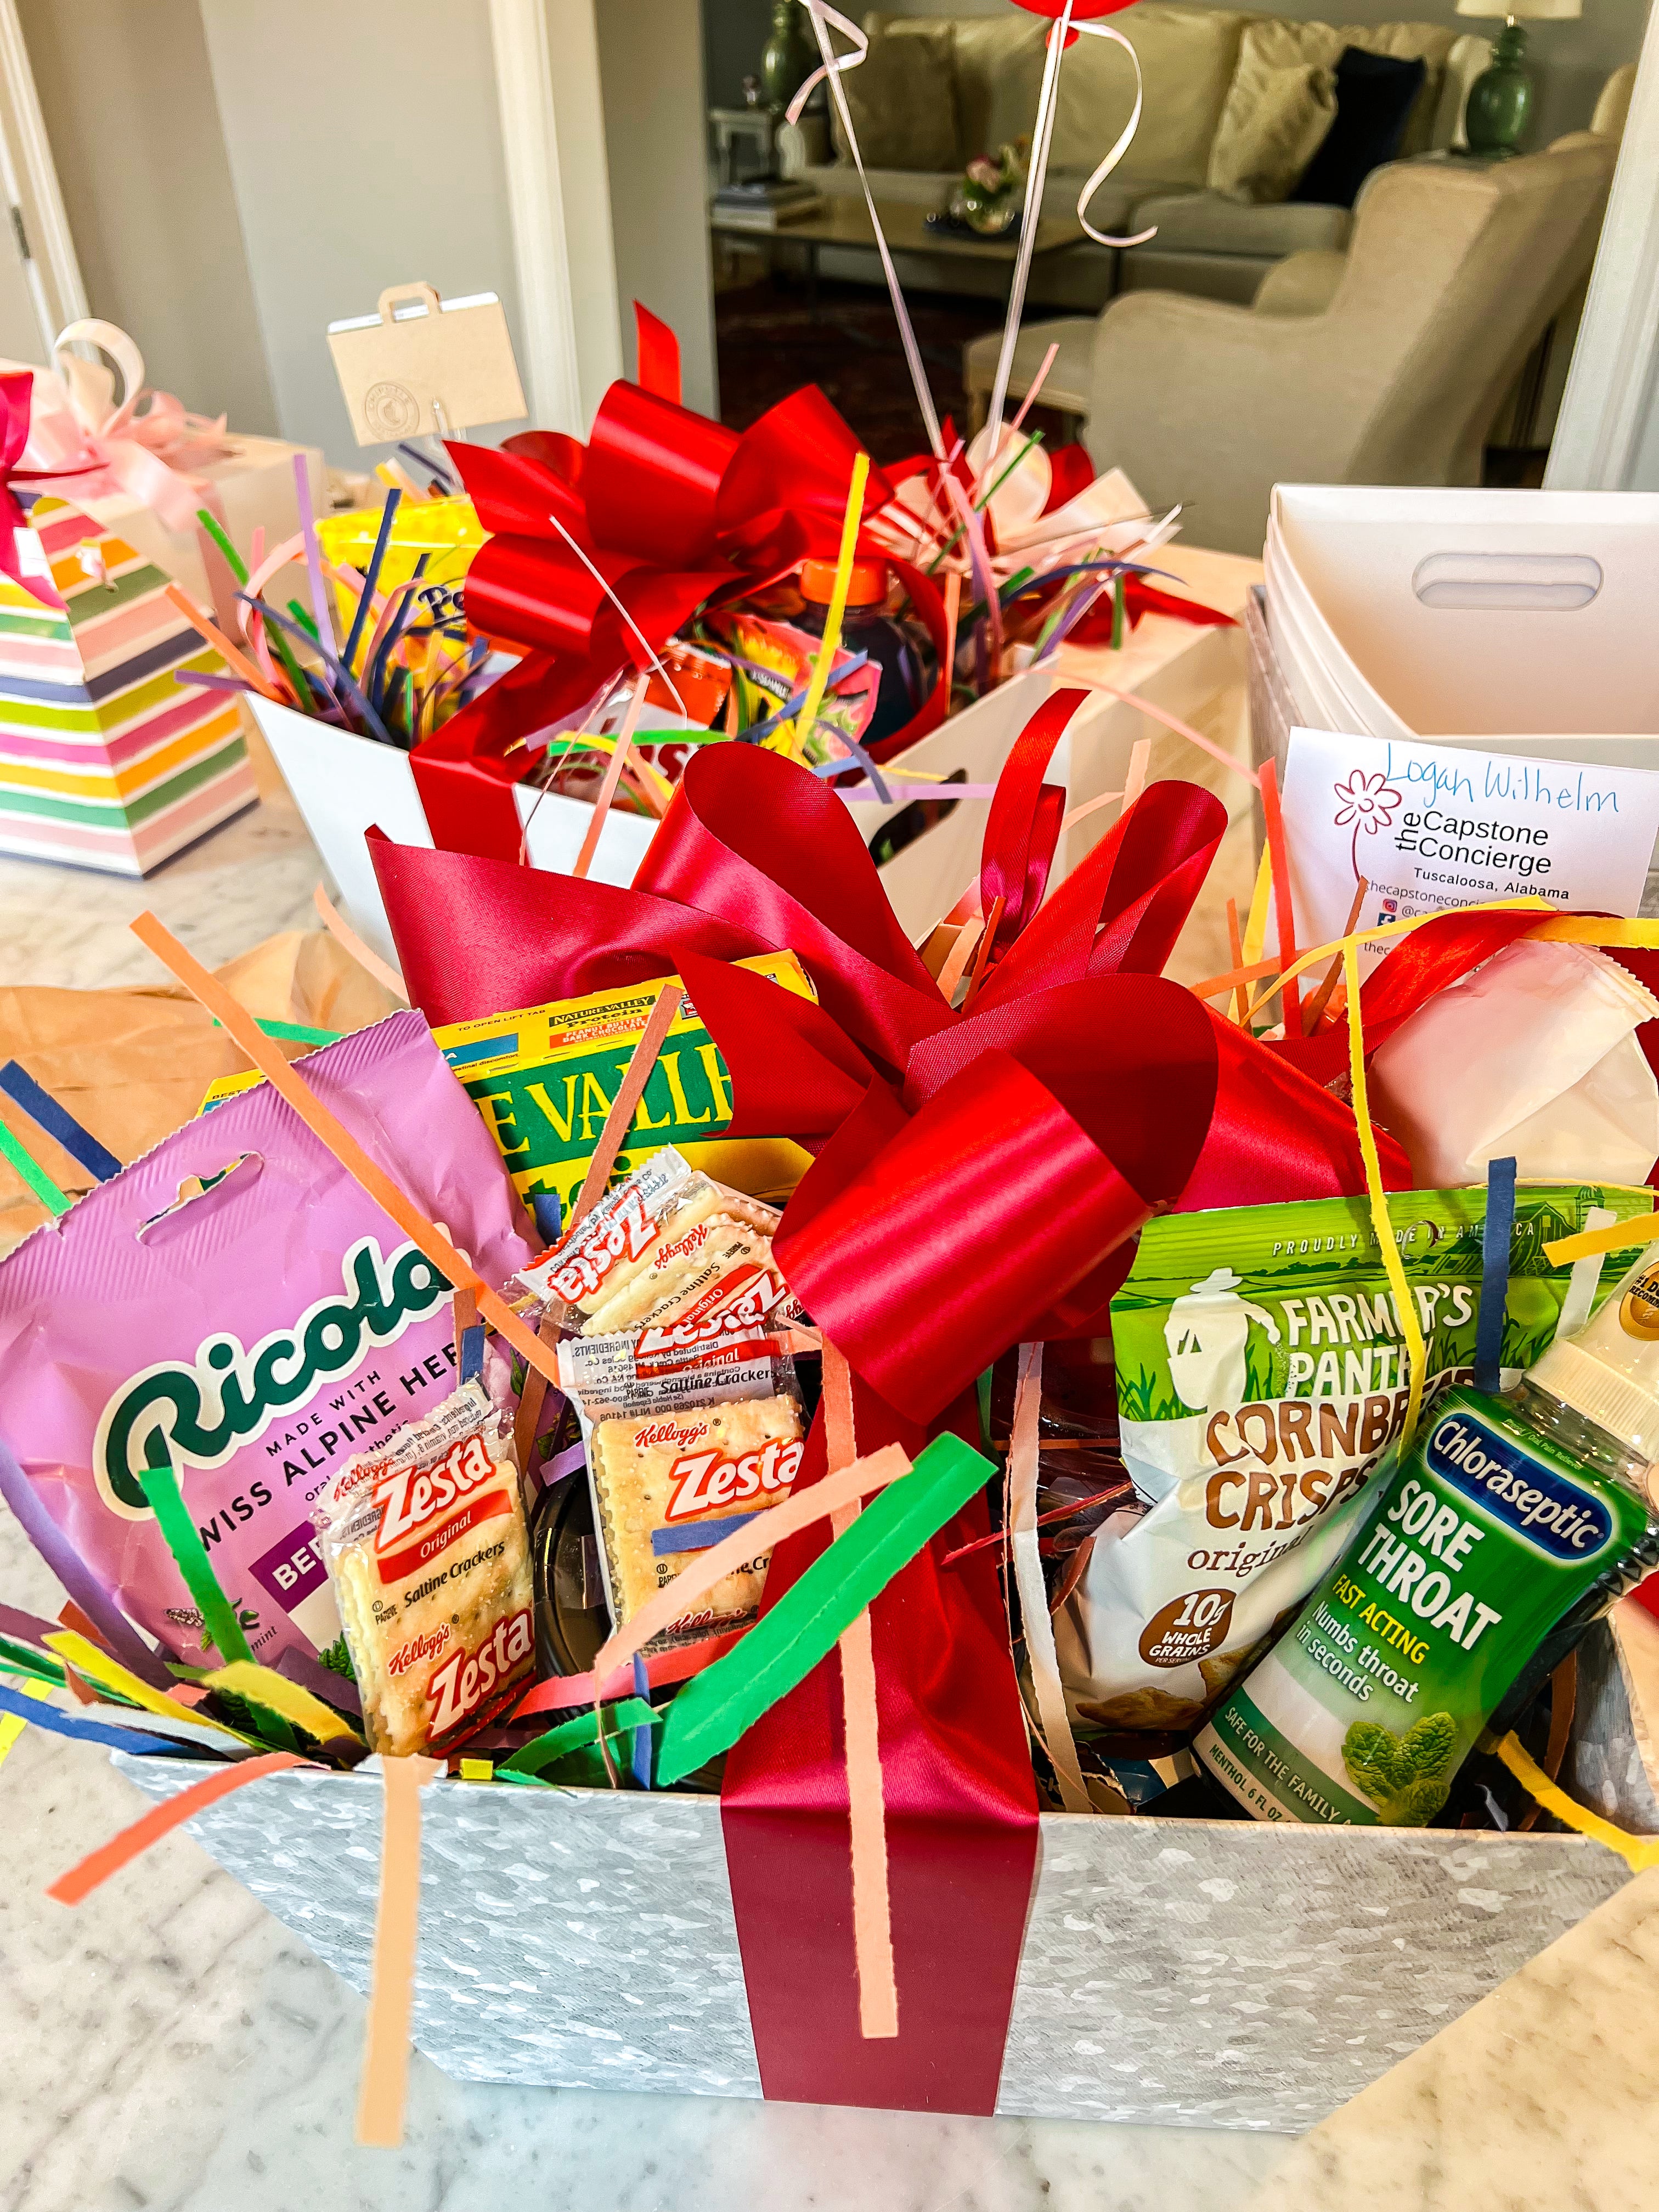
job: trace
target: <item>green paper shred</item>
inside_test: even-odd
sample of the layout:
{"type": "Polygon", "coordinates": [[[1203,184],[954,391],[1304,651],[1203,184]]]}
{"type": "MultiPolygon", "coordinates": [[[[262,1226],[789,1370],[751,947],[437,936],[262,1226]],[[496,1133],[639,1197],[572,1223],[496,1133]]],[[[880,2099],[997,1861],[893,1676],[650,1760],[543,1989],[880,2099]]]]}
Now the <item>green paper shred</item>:
{"type": "Polygon", "coordinates": [[[167,1459],[165,1441],[153,1432],[148,1447],[149,1462],[139,1478],[159,1527],[202,1617],[208,1636],[225,1662],[239,1660],[252,1661],[252,1653],[242,1627],[214,1571],[192,1517],[184,1504],[175,1473],[167,1459]]]}
{"type": "Polygon", "coordinates": [[[60,1662],[6,1635],[0,1634],[0,1665],[13,1672],[25,1674],[62,1686],[65,1679],[64,1670],[60,1662]]]}
{"type": "MultiPolygon", "coordinates": [[[[597,1745],[598,1722],[595,1711],[588,1710],[532,1740],[495,1768],[497,1773],[534,1778],[570,1754],[597,1745]]],[[[620,1740],[635,1727],[655,1725],[659,1717],[649,1705],[636,1698],[624,1698],[608,1711],[606,1740],[620,1740]]]]}
{"type": "Polygon", "coordinates": [[[657,1765],[659,1785],[669,1786],[725,1750],[824,1657],[858,1615],[961,1507],[997,1473],[992,1464],[958,1437],[949,1434],[935,1439],[917,1456],[909,1473],[887,1486],[730,1653],[693,1678],[678,1692],[665,1723],[657,1765]]]}
{"type": "Polygon", "coordinates": [[[249,580],[249,571],[222,526],[208,508],[204,507],[198,510],[197,521],[211,538],[225,559],[237,586],[246,587],[249,580]]]}
{"type": "Polygon", "coordinates": [[[68,1212],[73,1201],[43,1170],[4,1122],[0,1121],[0,1152],[34,1194],[56,1218],[68,1212]]]}

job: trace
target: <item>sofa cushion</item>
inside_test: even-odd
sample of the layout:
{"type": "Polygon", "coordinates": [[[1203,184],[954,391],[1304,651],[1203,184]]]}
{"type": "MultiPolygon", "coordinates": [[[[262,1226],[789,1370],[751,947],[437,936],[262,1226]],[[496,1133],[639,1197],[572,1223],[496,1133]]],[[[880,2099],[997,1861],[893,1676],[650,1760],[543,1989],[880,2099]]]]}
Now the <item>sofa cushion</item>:
{"type": "MultiPolygon", "coordinates": [[[[899,36],[876,30],[862,64],[842,76],[847,106],[865,166],[915,171],[954,170],[960,160],[952,35],[947,30],[922,31],[918,25],[899,36]]],[[[832,103],[834,139],[839,158],[851,161],[839,113],[832,103]]]]}
{"type": "Polygon", "coordinates": [[[1295,198],[1351,209],[1365,179],[1399,155],[1408,115],[1422,88],[1426,67],[1421,58],[1409,60],[1348,48],[1340,56],[1336,68],[1337,112],[1335,121],[1296,188],[1295,198]]]}
{"type": "MultiPolygon", "coordinates": [[[[897,41],[910,37],[949,39],[953,58],[957,135],[957,156],[949,166],[959,169],[977,153],[995,153],[1001,144],[1030,135],[1041,86],[1047,25],[1025,13],[1011,10],[985,18],[947,15],[901,16],[874,10],[863,17],[863,28],[873,40],[883,33],[897,41]]],[[[856,70],[843,81],[849,85],[856,80],[856,70]]]]}
{"type": "MultiPolygon", "coordinates": [[[[1139,128],[1115,173],[1127,179],[1204,184],[1209,153],[1234,72],[1247,17],[1231,10],[1170,3],[1172,0],[1143,0],[1111,16],[1110,24],[1133,44],[1146,90],[1139,128]]],[[[1050,161],[1087,176],[1107,153],[1130,118],[1134,100],[1134,72],[1127,56],[1111,40],[1084,34],[1068,51],[1063,61],[1050,161]]]]}
{"type": "MultiPolygon", "coordinates": [[[[1066,318],[1023,327],[1016,341],[1009,390],[1015,398],[1023,397],[1035,379],[1051,343],[1057,347],[1056,356],[1043,385],[1043,403],[1065,413],[1085,414],[1090,404],[1091,370],[1097,324],[1097,318],[1066,318]]],[[[993,391],[1002,339],[1001,331],[992,331],[969,342],[963,347],[963,381],[969,392],[993,391]]]]}
{"type": "Polygon", "coordinates": [[[1214,191],[1170,195],[1145,195],[1135,202],[1132,220],[1136,229],[1156,226],[1157,237],[1147,247],[1125,256],[1125,276],[1141,256],[1149,252],[1228,254],[1265,261],[1309,248],[1340,248],[1347,244],[1352,217],[1342,209],[1293,202],[1248,206],[1214,191]]]}
{"type": "Polygon", "coordinates": [[[1337,117],[1337,100],[1333,71],[1322,64],[1310,63],[1266,73],[1258,104],[1245,126],[1212,148],[1207,180],[1212,188],[1243,204],[1283,203],[1296,187],[1337,117]]]}
{"type": "Polygon", "coordinates": [[[1216,151],[1226,167],[1234,160],[1226,143],[1247,131],[1269,71],[1313,63],[1334,68],[1346,47],[1403,59],[1422,58],[1425,65],[1425,81],[1407,121],[1399,151],[1406,157],[1428,149],[1434,143],[1445,68],[1458,36],[1446,27],[1411,21],[1337,27],[1323,22],[1266,17],[1249,22],[1242,36],[1237,63],[1216,133],[1216,151]]]}

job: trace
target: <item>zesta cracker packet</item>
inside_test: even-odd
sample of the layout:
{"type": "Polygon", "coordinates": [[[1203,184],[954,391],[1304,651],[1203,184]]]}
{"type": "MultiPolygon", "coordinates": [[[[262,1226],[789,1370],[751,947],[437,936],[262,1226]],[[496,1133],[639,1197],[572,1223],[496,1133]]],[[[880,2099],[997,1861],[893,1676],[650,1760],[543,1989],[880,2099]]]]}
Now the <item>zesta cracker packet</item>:
{"type": "MultiPolygon", "coordinates": [[[[1054,1619],[1058,1655],[1073,1722],[1082,1729],[1167,1730],[1195,1725],[1243,1665],[1332,1564],[1352,1531],[1370,1479],[1404,1423],[1409,1393],[1405,1343],[1365,1199],[1340,1199],[1158,1217],[1143,1231],[1133,1269],[1111,1304],[1122,1455],[1144,1511],[1115,1516],[1096,1539],[1085,1571],[1054,1619]]],[[[1486,1193],[1476,1188],[1391,1195],[1394,1234],[1428,1350],[1425,1396],[1473,1373],[1486,1193]]],[[[1535,1184],[1518,1188],[1503,1354],[1506,1388],[1555,1335],[1571,1271],[1547,1262],[1543,1244],[1577,1231],[1597,1206],[1608,1220],[1649,1210],[1648,1189],[1535,1184]]]]}
{"type": "Polygon", "coordinates": [[[425,1418],[404,1427],[379,1451],[351,1459],[319,1501],[314,1518],[353,1664],[371,1750],[398,1756],[443,1750],[499,1711],[532,1670],[534,1638],[529,1548],[513,1449],[511,1415],[493,1405],[482,1383],[470,1381],[425,1418]]]}

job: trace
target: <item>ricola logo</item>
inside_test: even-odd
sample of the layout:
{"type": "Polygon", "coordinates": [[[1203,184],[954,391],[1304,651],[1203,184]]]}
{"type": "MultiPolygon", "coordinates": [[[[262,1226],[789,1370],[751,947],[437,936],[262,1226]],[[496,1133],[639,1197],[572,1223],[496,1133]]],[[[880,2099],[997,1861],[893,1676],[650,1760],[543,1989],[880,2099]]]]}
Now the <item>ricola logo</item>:
{"type": "Polygon", "coordinates": [[[164,1444],[176,1469],[218,1467],[276,1419],[305,1404],[329,1379],[353,1369],[369,1347],[392,1343],[449,1296],[448,1282],[411,1242],[383,1256],[378,1240],[371,1236],[355,1243],[342,1260],[343,1291],[327,1294],[306,1309],[289,1328],[274,1331],[248,1348],[233,1334],[215,1334],[200,1344],[193,1363],[161,1362],[132,1376],[111,1399],[100,1416],[92,1462],[100,1494],[113,1512],[131,1520],[148,1518],[150,1512],[139,1479],[154,1443],[164,1444]]]}
{"type": "Polygon", "coordinates": [[[1488,1510],[1550,1557],[1568,1561],[1590,1559],[1607,1543],[1613,1534],[1613,1519],[1605,1504],[1594,1494],[1464,1415],[1449,1415],[1437,1425],[1430,1438],[1425,1457],[1433,1473],[1488,1510]]]}

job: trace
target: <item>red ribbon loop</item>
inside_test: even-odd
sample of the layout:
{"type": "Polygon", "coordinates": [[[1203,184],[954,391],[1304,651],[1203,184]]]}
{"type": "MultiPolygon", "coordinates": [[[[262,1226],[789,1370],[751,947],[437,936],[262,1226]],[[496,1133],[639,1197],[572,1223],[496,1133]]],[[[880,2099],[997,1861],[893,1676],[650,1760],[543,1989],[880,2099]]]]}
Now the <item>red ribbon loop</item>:
{"type": "MultiPolygon", "coordinates": [[[[808,772],[779,757],[734,744],[696,754],[630,891],[374,842],[375,863],[410,990],[433,1019],[474,1018],[654,973],[682,973],[732,1075],[737,1130],[798,1137],[817,1154],[789,1205],[776,1247],[787,1276],[854,1366],[913,1418],[930,1419],[997,1351],[1022,1337],[1098,1333],[1122,1262],[1108,1265],[1153,1205],[1210,1206],[1362,1191],[1364,1175],[1351,1110],[1178,987],[1147,972],[1167,957],[1225,826],[1218,800],[1180,783],[1153,785],[1026,927],[965,1016],[948,1009],[903,935],[844,804],[808,772]],[[822,1001],[811,1009],[721,962],[785,947],[800,957],[822,1001]],[[1044,1146],[1065,1171],[1054,1180],[1038,1171],[1044,1146]]],[[[1383,1139],[1384,1174],[1401,1187],[1409,1177],[1402,1152],[1383,1139]]],[[[1057,702],[1044,732],[1075,706],[1057,702]]]]}

